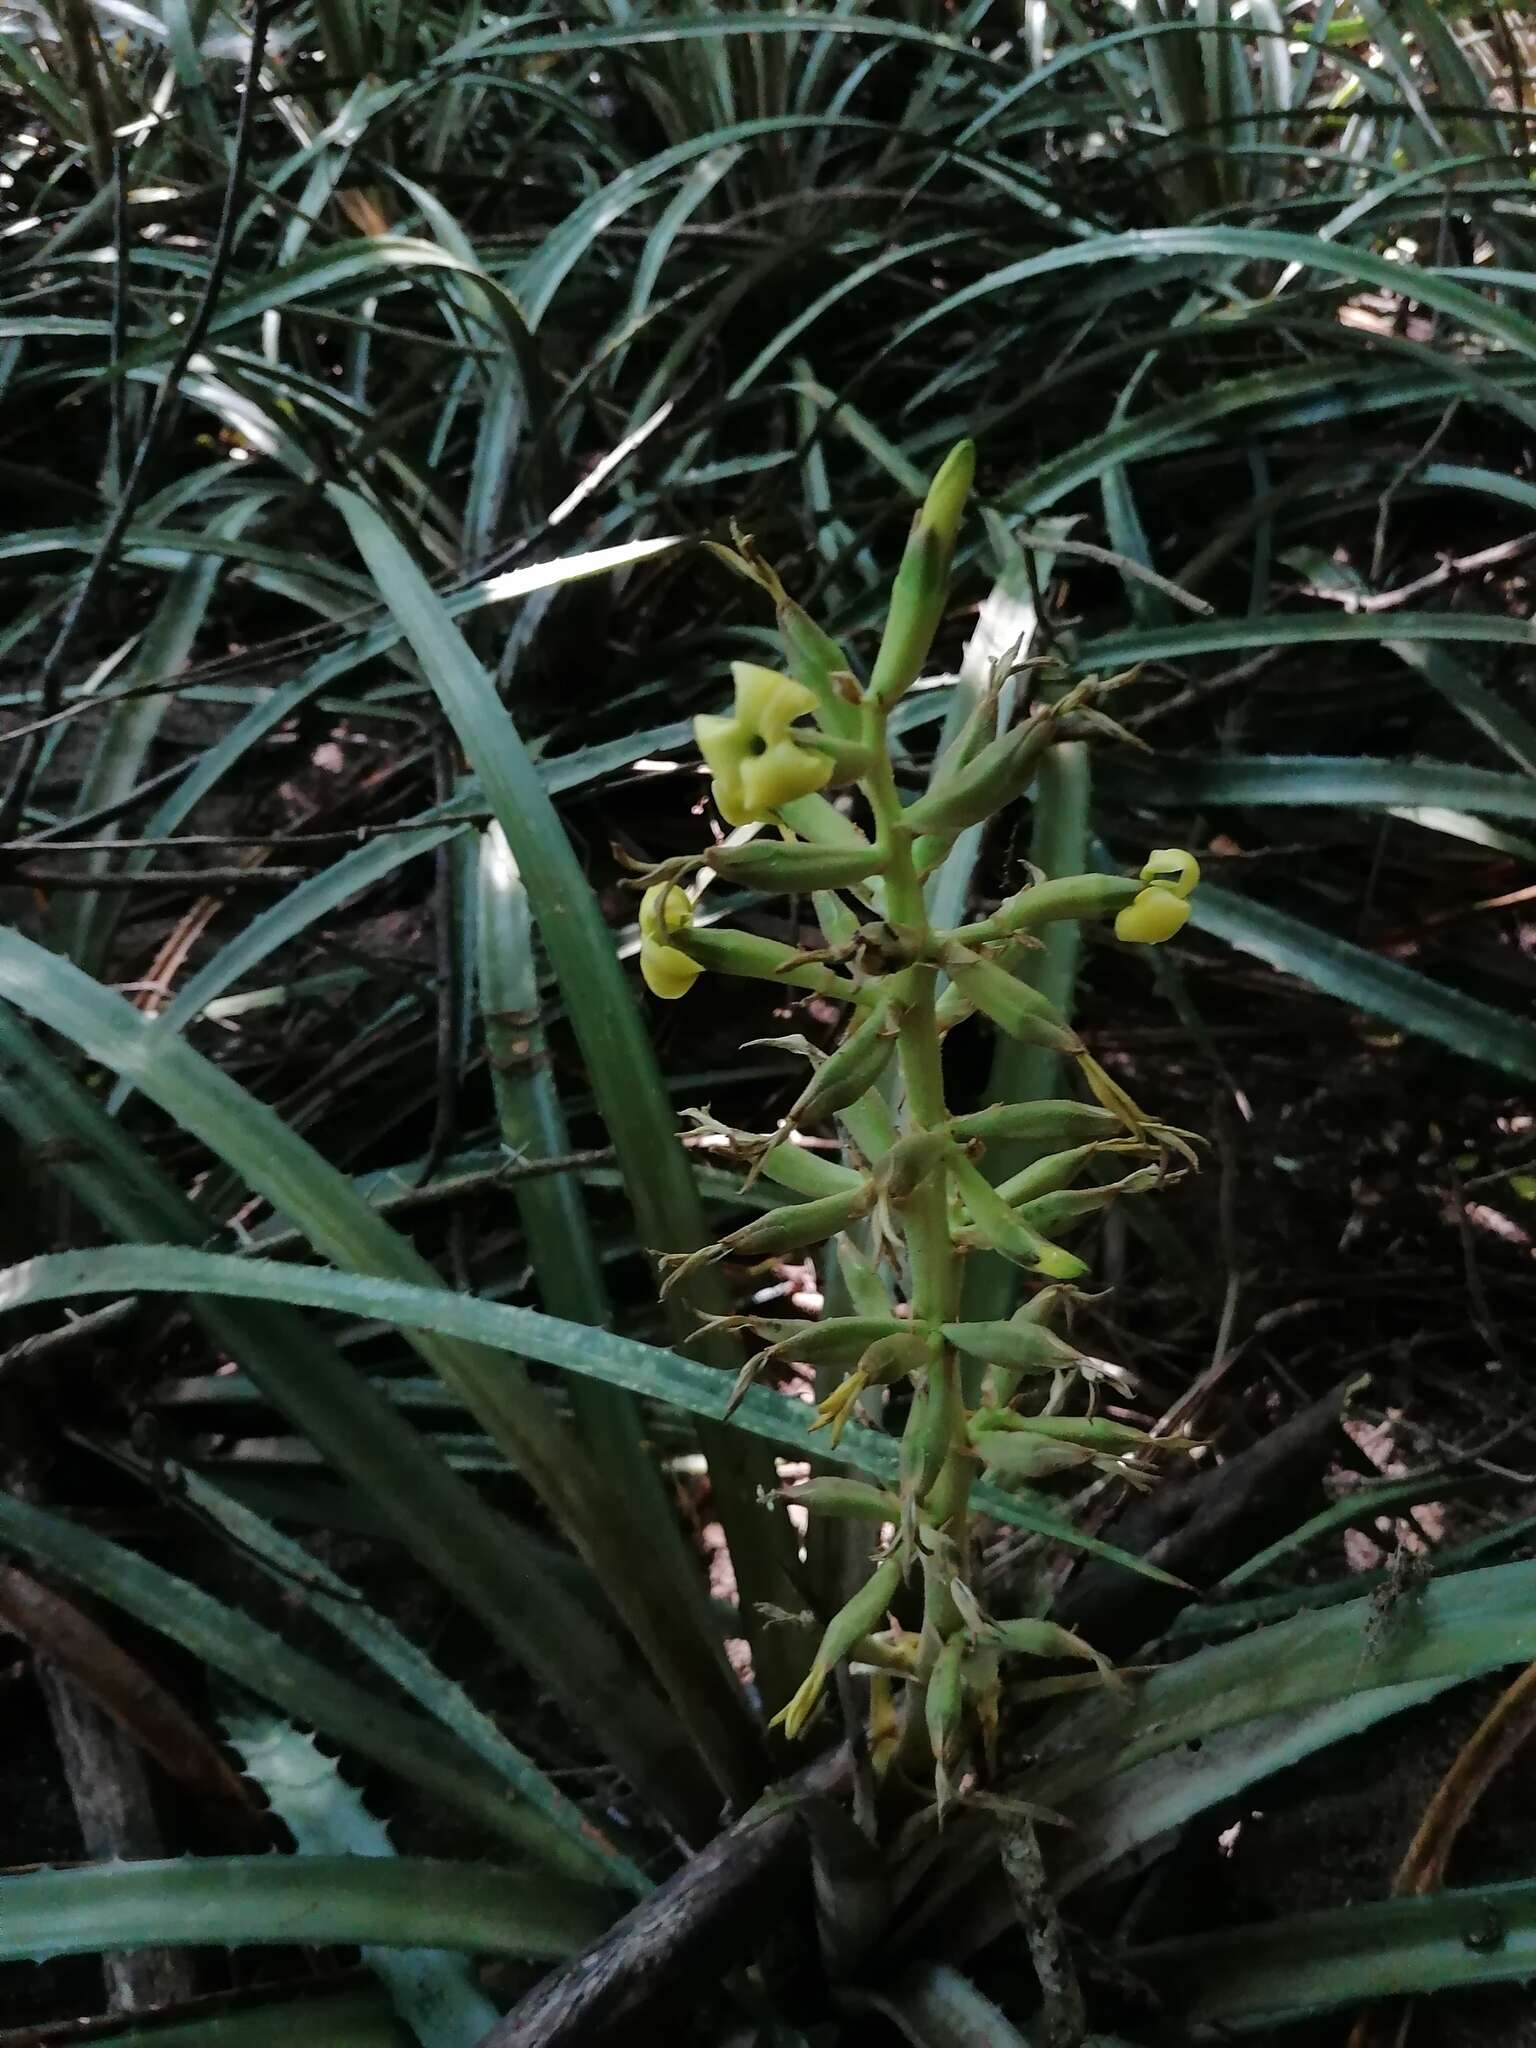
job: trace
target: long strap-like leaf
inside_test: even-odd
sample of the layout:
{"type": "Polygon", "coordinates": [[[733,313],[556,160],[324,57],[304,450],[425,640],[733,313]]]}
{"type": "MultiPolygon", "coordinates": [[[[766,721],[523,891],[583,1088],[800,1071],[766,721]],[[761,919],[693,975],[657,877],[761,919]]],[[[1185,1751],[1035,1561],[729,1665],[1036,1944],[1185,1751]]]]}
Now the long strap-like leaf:
{"type": "MultiPolygon", "coordinates": [[[[657,1250],[688,1250],[705,1241],[701,1208],[659,1068],[599,906],[525,746],[496,690],[415,561],[378,512],[356,493],[333,486],[330,492],[439,699],[511,849],[590,1075],[599,1110],[612,1138],[645,1244],[657,1250]]],[[[727,1434],[707,1432],[703,1440],[749,1631],[753,1635],[758,1686],[771,1701],[789,1682],[783,1632],[760,1627],[759,1607],[785,1604],[793,1551],[786,1525],[763,1514],[758,1495],[776,1482],[772,1465],[727,1434]]],[[[719,1730],[699,1729],[714,1760],[732,1743],[738,1791],[757,1771],[754,1734],[742,1726],[740,1698],[717,1685],[714,1707],[719,1730]]],[[[693,1293],[693,1306],[707,1310],[725,1305],[708,1280],[693,1293]]],[[[687,1667],[685,1687],[669,1687],[683,1712],[699,1677],[696,1666],[687,1667]]],[[[692,1334],[684,1302],[676,1307],[679,1336],[692,1334]]]]}
{"type": "MultiPolygon", "coordinates": [[[[166,1247],[127,1245],[44,1256],[0,1272],[0,1312],[40,1301],[108,1292],[168,1292],[221,1295],[329,1309],[409,1328],[428,1328],[596,1378],[701,1417],[724,1420],[732,1383],[711,1368],[612,1332],[567,1323],[540,1313],[429,1287],[266,1261],[166,1247]]],[[[900,1476],[896,1439],[871,1428],[850,1429],[835,1448],[813,1434],[814,1412],[807,1403],[761,1387],[750,1387],[733,1412],[731,1426],[800,1458],[815,1455],[894,1484],[900,1476]]],[[[970,1498],[980,1513],[1116,1562],[1165,1583],[1179,1583],[1161,1569],[1084,1533],[1043,1507],[989,1485],[976,1485],[970,1498]]]]}
{"type": "MultiPolygon", "coordinates": [[[[645,1687],[590,1607],[550,1582],[543,1553],[467,1484],[304,1316],[277,1304],[235,1303],[203,1298],[193,1308],[218,1349],[241,1364],[266,1396],[375,1507],[419,1562],[478,1618],[521,1665],[533,1672],[650,1800],[684,1824],[708,1825],[708,1788],[661,1702],[645,1687]]],[[[0,1002],[0,1114],[26,1143],[52,1153],[51,1170],[114,1234],[129,1240],[195,1245],[206,1241],[206,1222],[112,1118],[60,1066],[9,1008],[0,1002]]],[[[544,1808],[557,1821],[571,1810],[551,1786],[544,1808]]],[[[577,1814],[573,1832],[586,1834],[577,1814]]]]}
{"type": "Polygon", "coordinates": [[[149,1860],[0,1877],[0,1961],[27,1960],[160,1943],[229,1945],[342,1943],[427,1947],[540,1959],[567,1956],[603,1931],[606,1919],[587,1893],[477,1865],[409,1859],[267,1856],[149,1860]]]}

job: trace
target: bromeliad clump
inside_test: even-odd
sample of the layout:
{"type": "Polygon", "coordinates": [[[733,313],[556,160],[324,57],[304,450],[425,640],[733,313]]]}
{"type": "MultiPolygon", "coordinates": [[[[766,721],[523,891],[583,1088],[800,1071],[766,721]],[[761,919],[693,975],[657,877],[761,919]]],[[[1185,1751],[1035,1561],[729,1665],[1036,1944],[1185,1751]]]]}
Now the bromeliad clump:
{"type": "Polygon", "coordinates": [[[1152,1454],[1175,1447],[1095,1412],[1101,1386],[1125,1383],[1119,1367],[1082,1353],[1060,1329],[1089,1267],[1063,1240],[1107,1203],[1164,1185],[1193,1157],[1184,1134],[1153,1121],[1097,1063],[1059,1010],[1014,971],[1052,922],[1109,919],[1125,943],[1159,944],[1184,925],[1199,868],[1182,850],[1154,850],[1138,875],[1037,876],[984,919],[948,930],[934,925],[924,885],[965,830],[986,823],[1025,792],[1052,743],[1111,725],[1098,703],[1122,678],[1072,680],[1055,664],[1004,664],[915,801],[902,802],[888,739],[890,712],[920,676],[942,613],[975,451],[967,441],[945,461],[910,532],[871,677],[861,688],[842,651],[791,599],[748,541],[719,553],[773,597],[792,675],[737,663],[732,715],[699,718],[696,731],[720,813],[733,826],[767,825],[777,833],[668,863],[649,874],[640,916],[642,974],[655,996],[681,998],[702,970],[769,980],[846,1004],[846,1030],[830,1055],[793,1040],[813,1061],[809,1081],[773,1133],[739,1133],[696,1111],[693,1119],[795,1198],[701,1249],[665,1257],[668,1289],[711,1260],[766,1260],[832,1241],[851,1310],[815,1325],[746,1315],[720,1321],[761,1341],[737,1382],[738,1401],[757,1373],[791,1356],[842,1371],[817,1412],[830,1442],[877,1417],[885,1389],[909,1388],[896,1488],[816,1478],[785,1496],[809,1510],[867,1522],[878,1545],[869,1579],[828,1624],[805,1681],[777,1718],[792,1737],[806,1725],[838,1660],[850,1657],[872,1672],[871,1753],[884,1768],[909,1772],[930,1756],[942,1803],[975,1735],[990,1745],[1005,1656],[1083,1660],[1094,1683],[1114,1676],[1091,1648],[1045,1619],[992,1617],[972,1591],[972,1486],[1028,1487],[1070,1468],[1107,1471],[1144,1484],[1152,1454]],[[975,1012],[1018,1040],[1076,1063],[1085,1098],[1003,1104],[956,1116],[945,1099],[944,1035],[975,1012]],[[750,888],[810,894],[825,943],[806,949],[694,922],[688,876],[702,866],[750,888]],[[969,1254],[998,1253],[1037,1286],[1010,1317],[968,1321],[961,1284],[969,1254]],[[1022,1141],[1034,1162],[998,1184],[984,1171],[987,1144],[1022,1141]],[[843,1163],[794,1142],[804,1125],[832,1119],[845,1142],[843,1163]],[[1037,670],[1043,686],[1027,715],[1003,718],[1011,684],[1037,670]],[[920,1626],[899,1629],[890,1618],[908,1583],[921,1584],[920,1626]],[[827,791],[855,787],[863,803],[838,807],[827,791]]]}

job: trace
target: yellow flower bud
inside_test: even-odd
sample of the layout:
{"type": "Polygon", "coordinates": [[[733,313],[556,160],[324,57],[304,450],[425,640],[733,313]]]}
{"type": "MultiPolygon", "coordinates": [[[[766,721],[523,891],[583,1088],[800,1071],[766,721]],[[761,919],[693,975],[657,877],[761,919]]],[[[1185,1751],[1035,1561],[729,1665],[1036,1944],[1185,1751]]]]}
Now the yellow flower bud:
{"type": "Polygon", "coordinates": [[[1200,868],[1194,857],[1183,849],[1161,849],[1153,852],[1141,871],[1140,879],[1145,885],[1129,905],[1120,911],[1114,926],[1116,937],[1126,943],[1159,944],[1173,937],[1187,922],[1191,911],[1187,900],[1200,879],[1200,868]]]}
{"type": "Polygon", "coordinates": [[[643,979],[652,993],[662,1000],[676,1000],[686,994],[702,969],[679,949],[667,943],[669,935],[692,924],[692,905],[685,891],[675,884],[662,882],[647,890],[642,899],[639,921],[641,934],[640,965],[643,979]]]}
{"type": "Polygon", "coordinates": [[[731,664],[736,692],[732,717],[708,715],[695,718],[695,737],[712,777],[716,804],[727,821],[736,825],[765,821],[787,803],[823,788],[834,772],[831,758],[804,744],[793,728],[793,721],[818,708],[815,693],[797,681],[755,664],[740,662],[731,664]]]}

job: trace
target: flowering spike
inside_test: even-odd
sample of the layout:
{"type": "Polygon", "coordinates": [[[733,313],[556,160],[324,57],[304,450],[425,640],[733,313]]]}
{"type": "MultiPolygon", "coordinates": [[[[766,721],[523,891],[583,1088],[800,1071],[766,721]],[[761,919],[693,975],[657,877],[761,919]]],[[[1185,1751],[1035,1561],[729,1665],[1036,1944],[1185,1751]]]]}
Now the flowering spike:
{"type": "Polygon", "coordinates": [[[1134,1487],[1152,1483],[1148,1438],[1099,1412],[1098,1388],[1128,1389],[1124,1368],[1083,1351],[1065,1335],[1087,1261],[1055,1241],[1063,1231],[1115,1200],[1166,1185],[1195,1160],[1186,1134],[1153,1122],[1087,1051],[1063,1012],[1018,971],[1054,924],[1113,918],[1123,940],[1155,944],[1183,926],[1200,869],[1183,849],[1154,849],[1137,875],[1024,873],[990,916],[954,929],[936,929],[922,881],[964,829],[985,826],[1022,791],[1049,747],[1063,737],[1126,736],[1095,707],[1124,677],[1075,681],[1062,655],[1050,656],[1045,702],[998,733],[1001,685],[1031,663],[1010,651],[919,797],[905,808],[888,714],[923,670],[940,617],[976,456],[965,442],[943,464],[907,539],[869,687],[861,692],[839,647],[793,602],[747,539],[727,559],[775,600],[791,673],[738,662],[732,713],[696,722],[720,811],[733,823],[772,822],[778,835],[665,861],[644,874],[641,969],[658,994],[680,994],[701,968],[763,981],[780,1001],[801,992],[847,1005],[847,1023],[826,1054],[783,1006],[771,1046],[810,1057],[811,1074],[770,1135],[756,1136],[694,1112],[700,1136],[798,1197],[697,1250],[667,1257],[666,1292],[715,1259],[738,1258],[788,1288],[787,1263],[822,1245],[821,1287],[842,1275],[845,1312],[814,1320],[748,1313],[708,1319],[715,1334],[752,1334],[731,1407],[776,1360],[838,1369],[809,1421],[830,1464],[856,1462],[838,1439],[857,1422],[866,1448],[891,1441],[858,1411],[866,1390],[902,1383],[911,1393],[893,1465],[883,1484],[827,1474],[761,1497],[882,1527],[882,1552],[870,1579],[828,1625],[804,1682],[774,1718],[793,1737],[815,1713],[835,1664],[848,1657],[872,1673],[868,1754],[899,1800],[930,1758],[941,1814],[962,1769],[995,1763],[1001,1659],[1010,1652],[1088,1661],[1093,1672],[1014,1682],[1012,1697],[1042,1698],[1102,1683],[1112,1674],[1092,1649],[1048,1621],[993,1622],[973,1592],[978,1476],[1006,1490],[1087,1468],[1134,1487]],[[999,1104],[954,1117],[946,1098],[945,1032],[976,1013],[1016,1039],[1074,1059],[1088,1099],[999,1104]],[[685,883],[706,866],[727,882],[801,899],[813,915],[779,937],[694,924],[685,883]],[[1038,1281],[1011,1315],[964,1318],[965,1256],[976,1249],[999,1252],[1038,1281]],[[891,1624],[889,1606],[909,1572],[921,1574],[921,1628],[891,1624]],[[991,1144],[1027,1145],[1031,1162],[1009,1177],[982,1170],[991,1144]],[[1104,1154],[1132,1169],[1106,1185],[1088,1179],[1104,1154]],[[800,1126],[836,1119],[834,1142],[806,1140],[800,1126]],[[859,810],[827,793],[855,781],[859,810]]]}

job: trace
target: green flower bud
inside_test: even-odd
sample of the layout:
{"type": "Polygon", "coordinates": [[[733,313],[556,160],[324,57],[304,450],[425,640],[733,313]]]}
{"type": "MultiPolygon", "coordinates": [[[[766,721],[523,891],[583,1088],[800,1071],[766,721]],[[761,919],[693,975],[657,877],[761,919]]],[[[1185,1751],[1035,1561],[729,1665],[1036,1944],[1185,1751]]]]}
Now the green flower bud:
{"type": "Polygon", "coordinates": [[[866,1180],[852,1190],[774,1209],[747,1222],[723,1240],[727,1256],[754,1258],[773,1256],[817,1244],[866,1213],[873,1203],[873,1186],[866,1180]]]}
{"type": "Polygon", "coordinates": [[[861,1481],[832,1476],[822,1476],[782,1488],[776,1497],[787,1505],[800,1505],[819,1513],[882,1524],[895,1523],[900,1515],[900,1500],[895,1494],[861,1481]]]}
{"type": "Polygon", "coordinates": [[[896,1030],[890,1019],[888,1003],[881,1001],[856,1024],[834,1051],[823,1061],[785,1118],[786,1129],[797,1129],[808,1119],[829,1115],[848,1108],[875,1086],[893,1056],[896,1045],[896,1030]]]}
{"type": "MultiPolygon", "coordinates": [[[[905,1338],[907,1326],[890,1317],[836,1317],[815,1323],[797,1319],[728,1316],[708,1319],[707,1329],[749,1329],[769,1342],[745,1364],[738,1375],[723,1419],[729,1419],[750,1387],[770,1364],[790,1358],[810,1363],[842,1363],[858,1359],[883,1336],[895,1333],[905,1338]]],[[[830,1416],[811,1426],[819,1429],[830,1416]]]]}
{"type": "Polygon", "coordinates": [[[899,1329],[873,1341],[860,1357],[856,1369],[819,1403],[812,1431],[831,1426],[833,1446],[838,1443],[864,1392],[872,1385],[890,1385],[929,1364],[932,1355],[929,1341],[907,1329],[899,1329]]]}
{"type": "Polygon", "coordinates": [[[695,718],[695,737],[713,778],[715,800],[723,816],[734,825],[768,820],[784,803],[820,789],[832,776],[832,761],[803,744],[803,737],[792,730],[794,720],[817,709],[816,693],[792,679],[753,663],[734,662],[735,708],[731,717],[709,715],[695,718]]]}
{"type": "Polygon", "coordinates": [[[1109,1139],[1124,1127],[1120,1118],[1100,1105],[1062,1099],[1016,1104],[1002,1104],[952,1118],[949,1127],[956,1139],[1027,1143],[1070,1142],[1102,1136],[1109,1139]]]}
{"type": "Polygon", "coordinates": [[[759,935],[722,927],[695,927],[677,935],[691,960],[707,971],[778,982],[784,985],[806,988],[839,1000],[866,1005],[874,1000],[874,989],[858,983],[807,957],[802,950],[759,935]]]}
{"type": "Polygon", "coordinates": [[[850,1599],[828,1625],[806,1679],[786,1706],[774,1717],[771,1726],[782,1725],[788,1738],[795,1739],[804,1727],[834,1666],[857,1646],[861,1638],[878,1632],[901,1585],[902,1569],[899,1558],[891,1555],[881,1562],[866,1585],[850,1599]]]}
{"type": "Polygon", "coordinates": [[[914,839],[912,847],[912,858],[917,879],[924,880],[943,864],[952,849],[956,834],[925,833],[914,839]]]}
{"type": "Polygon", "coordinates": [[[990,1248],[1012,1261],[1057,1280],[1075,1280],[1089,1271],[1084,1261],[1047,1240],[1028,1218],[1013,1210],[973,1164],[957,1151],[951,1158],[951,1173],[975,1229],[955,1232],[957,1242],[990,1248]]]}
{"type": "Polygon", "coordinates": [[[1095,1416],[1022,1416],[1014,1413],[1012,1427],[1027,1433],[1117,1455],[1132,1450],[1178,1451],[1193,1448],[1193,1439],[1169,1437],[1154,1438],[1136,1427],[1095,1416]]]}
{"type": "Polygon", "coordinates": [[[840,1274],[852,1305],[861,1315],[878,1315],[889,1312],[891,1305],[891,1292],[883,1275],[850,1237],[844,1236],[838,1239],[836,1255],[840,1274]]]}
{"type": "Polygon", "coordinates": [[[1050,1000],[992,961],[984,960],[959,946],[945,949],[944,964],[957,991],[1009,1035],[1024,1042],[1077,1056],[1082,1050],[1081,1043],[1050,1000]]]}
{"type": "Polygon", "coordinates": [[[916,832],[950,834],[987,820],[1027,790],[1041,757],[1055,736],[1054,707],[1049,707],[1005,731],[965,765],[936,781],[930,790],[904,810],[903,821],[916,832]]]}
{"type": "Polygon", "coordinates": [[[808,1197],[819,1197],[851,1192],[861,1183],[862,1176],[819,1151],[791,1142],[773,1145],[762,1159],[762,1174],[780,1185],[808,1197]]]}
{"type": "Polygon", "coordinates": [[[1084,1144],[1038,1159],[998,1184],[998,1193],[1013,1206],[1068,1187],[1086,1168],[1089,1162],[1103,1151],[1137,1146],[1138,1140],[1111,1140],[1084,1144]]]}
{"type": "Polygon", "coordinates": [[[952,557],[966,503],[974,481],[976,462],[975,442],[965,438],[952,449],[931,483],[919,522],[938,538],[948,557],[952,557]]]}
{"type": "Polygon", "coordinates": [[[666,1275],[661,1291],[665,1296],[695,1271],[722,1258],[765,1259],[816,1245],[869,1211],[876,1196],[873,1182],[862,1179],[857,1189],[781,1207],[754,1218],[721,1240],[687,1253],[671,1253],[661,1256],[666,1275]]]}
{"type": "Polygon", "coordinates": [[[739,846],[722,846],[710,853],[708,864],[722,879],[750,888],[803,892],[851,887],[880,873],[884,856],[873,846],[827,846],[805,842],[756,841],[739,846]]]}
{"type": "Polygon", "coordinates": [[[931,781],[935,783],[956,773],[967,765],[995,738],[999,705],[999,691],[994,687],[988,689],[973,705],[958,732],[934,762],[931,781]]]}
{"type": "Polygon", "coordinates": [[[894,584],[887,620],[869,687],[870,700],[885,707],[894,703],[918,679],[942,615],[959,526],[974,476],[975,446],[969,439],[954,447],[931,484],[924,506],[916,516],[894,584]]]}
{"type": "Polygon", "coordinates": [[[749,1329],[768,1344],[765,1356],[786,1356],[814,1363],[855,1361],[880,1340],[894,1336],[906,1342],[911,1326],[889,1314],[877,1316],[835,1316],[818,1321],[790,1318],[730,1316],[710,1319],[711,1328],[749,1329]]]}
{"type": "Polygon", "coordinates": [[[1014,1213],[1036,1231],[1049,1234],[1059,1231],[1109,1206],[1120,1197],[1150,1192],[1169,1178],[1157,1166],[1148,1166],[1107,1185],[1080,1189],[1066,1189],[1043,1195],[1018,1207],[1014,1213]]]}
{"type": "Polygon", "coordinates": [[[1128,878],[1103,874],[1081,874],[1036,882],[1007,899],[989,918],[975,925],[958,929],[952,937],[970,946],[1001,938],[1035,933],[1057,922],[1095,920],[1121,911],[1140,894],[1141,884],[1128,878]]]}
{"type": "Polygon", "coordinates": [[[943,1324],[943,1336],[957,1349],[971,1357],[1017,1371],[1058,1371],[1074,1366],[1082,1356],[1066,1339],[1038,1324],[1005,1319],[943,1324]]]}
{"type": "Polygon", "coordinates": [[[936,1779],[941,1813],[945,1803],[948,1786],[948,1768],[960,1743],[964,1713],[964,1689],[962,1668],[966,1645],[965,1637],[957,1632],[943,1644],[930,1675],[924,1703],[926,1725],[937,1773],[936,1779]]]}
{"type": "Polygon", "coordinates": [[[1007,1429],[989,1429],[979,1433],[975,1441],[975,1449],[990,1478],[1035,1482],[1081,1465],[1095,1463],[1094,1454],[1083,1448],[1007,1429]]]}
{"type": "Polygon", "coordinates": [[[894,1143],[881,1162],[879,1173],[882,1191],[887,1200],[899,1206],[908,1201],[933,1171],[941,1168],[950,1157],[954,1147],[945,1132],[918,1129],[909,1132],[894,1143]]]}
{"type": "Polygon", "coordinates": [[[929,1501],[943,1474],[952,1453],[966,1444],[966,1415],[960,1377],[952,1358],[945,1356],[932,1361],[927,1376],[928,1399],[921,1445],[921,1457],[912,1494],[918,1503],[929,1501]]]}
{"type": "Polygon", "coordinates": [[[1070,1659],[1092,1663],[1110,1681],[1117,1682],[1118,1678],[1111,1661],[1070,1630],[1048,1621],[1033,1618],[991,1623],[987,1636],[1004,1654],[1021,1654],[1046,1659],[1070,1659]]]}
{"type": "MultiPolygon", "coordinates": [[[[902,1501],[908,1508],[917,1498],[929,1429],[929,1418],[932,1405],[930,1387],[926,1381],[915,1388],[899,1448],[898,1465],[902,1501]]],[[[906,1524],[908,1518],[905,1512],[902,1520],[906,1524]]]]}

